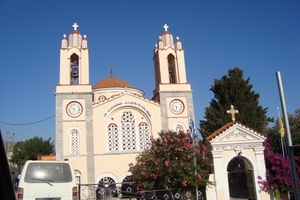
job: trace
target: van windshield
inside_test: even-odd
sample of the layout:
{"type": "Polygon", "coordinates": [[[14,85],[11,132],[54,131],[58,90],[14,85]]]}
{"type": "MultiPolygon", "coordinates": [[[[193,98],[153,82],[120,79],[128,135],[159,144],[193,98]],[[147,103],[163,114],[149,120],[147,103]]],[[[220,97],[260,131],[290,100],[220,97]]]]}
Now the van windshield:
{"type": "Polygon", "coordinates": [[[42,183],[40,182],[49,183],[60,183],[71,182],[72,180],[72,176],[70,167],[68,163],[30,163],[27,168],[24,179],[25,182],[32,183],[42,183]]]}

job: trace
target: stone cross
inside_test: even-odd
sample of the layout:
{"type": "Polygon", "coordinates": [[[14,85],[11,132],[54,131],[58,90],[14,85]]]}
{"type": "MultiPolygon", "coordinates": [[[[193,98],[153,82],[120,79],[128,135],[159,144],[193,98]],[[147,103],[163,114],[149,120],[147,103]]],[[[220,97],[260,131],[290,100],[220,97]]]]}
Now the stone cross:
{"type": "Polygon", "coordinates": [[[80,27],[76,24],[78,23],[74,23],[72,27],[75,29],[73,30],[77,30],[78,27],[80,27]]]}
{"type": "Polygon", "coordinates": [[[234,107],[235,106],[231,105],[231,109],[226,111],[228,112],[226,113],[230,113],[232,116],[232,120],[234,123],[235,119],[235,114],[238,113],[239,113],[239,111],[234,109],[234,107]]]}
{"type": "Polygon", "coordinates": [[[165,31],[169,31],[166,29],[170,28],[166,25],[168,24],[164,24],[163,29],[164,27],[165,31]]]}

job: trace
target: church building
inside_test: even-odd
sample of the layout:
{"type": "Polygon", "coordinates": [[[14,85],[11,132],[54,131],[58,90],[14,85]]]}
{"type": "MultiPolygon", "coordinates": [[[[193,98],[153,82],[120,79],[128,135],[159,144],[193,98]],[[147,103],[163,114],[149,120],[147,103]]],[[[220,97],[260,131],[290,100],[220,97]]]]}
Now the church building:
{"type": "MultiPolygon", "coordinates": [[[[146,98],[142,90],[126,81],[113,75],[92,85],[89,78],[89,52],[88,39],[86,35],[81,35],[78,29],[76,22],[69,36],[64,35],[61,40],[60,53],[59,82],[56,86],[56,160],[63,160],[67,159],[72,162],[81,184],[116,184],[128,181],[129,173],[129,163],[135,163],[135,157],[149,147],[151,137],[157,138],[161,130],[187,131],[189,127],[189,120],[194,114],[192,91],[191,86],[187,80],[183,46],[178,36],[174,41],[173,35],[169,32],[167,24],[163,26],[164,29],[154,48],[153,63],[153,80],[155,88],[151,99],[146,98]]],[[[148,55],[150,60],[152,55],[148,55]]]]}
{"type": "MultiPolygon", "coordinates": [[[[59,82],[56,86],[56,160],[69,160],[73,164],[79,184],[88,184],[95,187],[84,192],[80,189],[80,194],[84,199],[93,198],[102,192],[94,190],[100,185],[118,187],[122,187],[124,183],[129,182],[132,174],[128,172],[130,163],[135,163],[135,158],[146,149],[150,147],[150,137],[157,138],[159,132],[171,130],[188,132],[190,119],[194,117],[194,110],[191,86],[187,80],[183,46],[178,36],[174,41],[172,34],[168,31],[169,27],[165,24],[164,29],[154,48],[153,63],[153,80],[154,84],[153,97],[149,99],[145,97],[145,93],[140,89],[126,81],[113,76],[112,71],[109,77],[92,85],[89,78],[89,52],[87,36],[79,33],[77,23],[68,37],[64,34],[61,40],[60,53],[59,82]]],[[[264,158],[264,148],[263,143],[266,138],[262,135],[249,127],[235,121],[235,115],[239,112],[232,106],[228,113],[232,115],[232,121],[213,133],[205,139],[207,147],[214,165],[209,179],[216,184],[206,188],[206,197],[210,200],[259,199],[270,200],[270,195],[262,190],[258,182],[259,175],[265,179],[266,173],[264,158]]]]}

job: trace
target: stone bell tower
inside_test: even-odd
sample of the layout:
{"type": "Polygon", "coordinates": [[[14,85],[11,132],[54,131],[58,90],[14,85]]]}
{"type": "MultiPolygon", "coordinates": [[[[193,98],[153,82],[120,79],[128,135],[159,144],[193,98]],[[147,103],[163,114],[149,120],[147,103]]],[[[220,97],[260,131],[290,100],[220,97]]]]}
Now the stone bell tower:
{"type": "Polygon", "coordinates": [[[162,115],[162,126],[163,130],[173,129],[174,130],[178,130],[182,129],[184,131],[188,130],[189,117],[194,118],[194,110],[191,86],[187,81],[186,74],[186,70],[183,45],[178,36],[176,39],[174,45],[173,35],[168,30],[169,27],[165,24],[163,27],[164,31],[161,35],[155,47],[153,59],[154,63],[155,85],[155,89],[153,92],[153,100],[160,102],[162,109],[161,111],[162,115]]]}
{"type": "Polygon", "coordinates": [[[93,153],[94,149],[93,140],[93,127],[92,92],[92,87],[89,81],[89,53],[87,37],[86,35],[81,35],[78,31],[78,26],[75,22],[73,26],[74,30],[70,33],[68,39],[65,34],[61,40],[60,51],[59,83],[56,86],[56,156],[56,160],[62,160],[66,159],[71,160],[78,157],[82,158],[81,162],[86,163],[86,167],[89,171],[86,182],[89,183],[94,183],[94,158],[93,153]]]}

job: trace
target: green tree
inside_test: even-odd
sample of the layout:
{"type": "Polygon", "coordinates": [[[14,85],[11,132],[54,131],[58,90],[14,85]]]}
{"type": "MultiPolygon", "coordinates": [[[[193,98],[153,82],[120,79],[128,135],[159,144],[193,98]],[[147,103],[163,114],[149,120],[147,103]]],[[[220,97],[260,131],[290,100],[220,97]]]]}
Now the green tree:
{"type": "Polygon", "coordinates": [[[207,184],[211,184],[208,180],[209,169],[211,165],[209,159],[206,155],[206,147],[202,144],[193,145],[190,136],[184,132],[179,133],[168,131],[170,132],[159,132],[160,137],[156,139],[151,138],[151,148],[143,152],[143,153],[136,157],[136,164],[130,164],[130,170],[133,175],[133,179],[136,183],[138,190],[169,189],[179,191],[195,190],[196,185],[197,186],[204,189],[207,184]]]}
{"type": "Polygon", "coordinates": [[[32,138],[25,141],[17,142],[14,147],[13,150],[13,154],[11,160],[12,163],[19,164],[19,161],[22,166],[27,160],[37,160],[39,155],[49,155],[53,153],[54,153],[54,141],[51,142],[51,138],[47,139],[49,140],[45,140],[42,138],[36,136],[32,138]]]}
{"type": "Polygon", "coordinates": [[[230,108],[232,104],[235,109],[239,111],[235,116],[236,121],[248,126],[261,133],[266,133],[268,123],[273,121],[273,119],[266,116],[267,112],[267,108],[263,108],[263,107],[259,105],[259,94],[254,92],[250,83],[250,78],[243,80],[243,72],[240,68],[235,68],[228,71],[228,75],[224,75],[220,80],[215,79],[214,84],[210,89],[214,94],[214,98],[210,101],[210,106],[205,108],[205,120],[200,120],[200,133],[204,139],[205,138],[215,131],[217,130],[227,123],[232,121],[232,116],[226,112],[231,109],[230,108]]]}
{"type": "MultiPolygon", "coordinates": [[[[274,153],[278,153],[282,154],[281,136],[279,133],[279,125],[278,118],[275,122],[273,127],[269,128],[268,127],[267,136],[268,140],[270,144],[270,148],[274,153]]],[[[288,118],[289,122],[290,132],[292,139],[293,145],[297,145],[300,144],[300,109],[296,109],[295,113],[293,114],[288,113],[288,118]]],[[[300,148],[296,148],[294,149],[295,155],[300,155],[300,148]]],[[[283,140],[285,145],[287,146],[287,135],[285,130],[284,140],[283,140]]]]}
{"type": "MultiPolygon", "coordinates": [[[[290,114],[288,115],[289,121],[290,132],[291,134],[293,145],[299,145],[300,143],[300,109],[297,109],[294,115],[290,114]]],[[[294,149],[295,151],[295,155],[299,155],[300,157],[300,147],[294,149]]],[[[287,140],[286,137],[287,137],[285,133],[285,140],[287,140]]]]}

